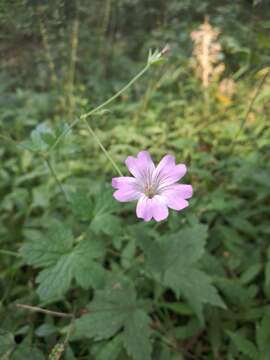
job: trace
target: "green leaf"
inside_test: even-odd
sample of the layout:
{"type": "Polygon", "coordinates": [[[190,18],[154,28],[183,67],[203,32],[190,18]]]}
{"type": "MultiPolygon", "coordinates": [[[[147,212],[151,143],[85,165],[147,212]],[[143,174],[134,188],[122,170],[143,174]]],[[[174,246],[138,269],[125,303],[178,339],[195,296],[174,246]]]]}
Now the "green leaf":
{"type": "Polygon", "coordinates": [[[265,267],[265,284],[266,290],[269,294],[270,291],[269,288],[270,290],[270,246],[267,250],[267,261],[265,267]]]}
{"type": "Polygon", "coordinates": [[[270,357],[270,316],[269,314],[265,314],[263,318],[259,324],[257,324],[256,329],[256,341],[259,349],[260,355],[260,360],[268,360],[270,357]]]}
{"type": "Polygon", "coordinates": [[[214,286],[211,283],[211,278],[203,272],[194,268],[190,267],[182,268],[180,263],[172,267],[165,272],[164,279],[164,283],[175,291],[176,295],[185,297],[193,309],[202,321],[202,316],[203,304],[209,304],[225,308],[225,306],[218,293],[214,286]]]}
{"type": "Polygon", "coordinates": [[[75,279],[78,285],[85,289],[92,287],[97,288],[103,286],[106,273],[102,266],[102,263],[98,263],[97,260],[102,258],[105,250],[102,242],[93,239],[89,239],[89,234],[87,234],[87,239],[82,239],[75,247],[71,229],[56,220],[51,228],[44,237],[32,239],[21,247],[21,253],[26,263],[33,266],[44,268],[37,277],[36,281],[39,285],[37,291],[42,301],[48,303],[60,299],[70,287],[73,279],[75,279]]]}
{"type": "Polygon", "coordinates": [[[258,263],[257,264],[251,265],[246,271],[241,274],[241,276],[240,280],[242,284],[247,284],[251,282],[258,276],[262,269],[262,264],[258,263]]]}
{"type": "Polygon", "coordinates": [[[0,329],[0,358],[6,356],[12,352],[16,344],[15,345],[14,335],[9,332],[2,329],[0,329]]]}
{"type": "Polygon", "coordinates": [[[68,227],[61,223],[57,221],[55,221],[50,229],[45,236],[41,236],[38,238],[25,243],[21,248],[21,253],[24,260],[27,264],[37,267],[45,267],[49,266],[54,265],[60,256],[65,254],[72,248],[73,240],[73,236],[71,231],[68,227]]]}
{"type": "Polygon", "coordinates": [[[151,333],[149,323],[150,325],[150,319],[146,313],[142,309],[137,309],[131,313],[128,319],[125,324],[123,339],[124,345],[128,353],[133,359],[138,360],[145,360],[151,358],[151,343],[149,342],[149,338],[151,333]]]}
{"type": "Polygon", "coordinates": [[[114,235],[114,236],[120,233],[121,229],[121,222],[119,218],[115,216],[108,213],[101,214],[101,213],[94,217],[91,223],[91,228],[94,232],[98,234],[100,233],[104,233],[108,235],[114,235]]]}
{"type": "Polygon", "coordinates": [[[243,287],[239,280],[235,279],[229,279],[217,277],[215,280],[216,285],[229,301],[233,303],[234,305],[239,306],[247,306],[247,305],[252,299],[252,297],[250,293],[249,288],[243,287]]]}
{"type": "Polygon", "coordinates": [[[122,252],[121,263],[124,268],[128,268],[133,265],[135,255],[136,253],[136,243],[133,239],[129,239],[128,243],[127,243],[122,252]]]}
{"type": "Polygon", "coordinates": [[[37,126],[35,130],[32,131],[30,137],[31,137],[32,145],[32,149],[34,149],[34,151],[44,151],[48,149],[50,145],[52,145],[55,140],[56,140],[51,129],[44,123],[42,123],[37,126]]]}
{"type": "Polygon", "coordinates": [[[45,360],[45,357],[40,350],[34,347],[29,346],[22,344],[17,347],[15,351],[12,355],[12,360],[27,360],[31,359],[40,360],[45,360]]]}
{"type": "Polygon", "coordinates": [[[112,236],[118,235],[121,231],[121,223],[120,219],[113,214],[115,210],[116,210],[118,206],[117,202],[113,199],[111,190],[104,190],[98,194],[95,198],[95,204],[93,212],[93,216],[90,227],[94,232],[98,234],[100,233],[104,233],[108,235],[114,235],[112,236]]]}
{"type": "Polygon", "coordinates": [[[169,309],[175,313],[181,315],[192,315],[192,313],[193,313],[191,309],[187,304],[179,302],[174,302],[176,303],[165,303],[161,304],[161,307],[165,307],[165,308],[169,309]]]}
{"type": "Polygon", "coordinates": [[[49,127],[46,123],[41,123],[31,132],[30,139],[25,141],[20,144],[22,148],[26,149],[33,152],[43,152],[48,150],[54,145],[61,134],[68,131],[68,125],[64,123],[61,123],[56,126],[54,130],[49,127]]]}
{"type": "Polygon", "coordinates": [[[136,299],[136,295],[134,289],[120,282],[114,282],[102,290],[96,292],[94,299],[88,307],[89,314],[83,316],[79,319],[75,321],[75,327],[73,335],[73,339],[80,339],[85,337],[89,338],[93,338],[97,341],[110,338],[123,329],[123,342],[128,352],[134,359],[147,360],[151,360],[151,344],[149,339],[151,332],[149,324],[150,320],[145,311],[141,309],[136,299]]]}
{"type": "Polygon", "coordinates": [[[104,247],[102,243],[103,242],[91,240],[85,240],[79,243],[74,252],[75,254],[75,258],[73,262],[72,269],[74,277],[79,286],[85,289],[92,287],[97,288],[104,286],[105,276],[106,273],[101,264],[97,263],[95,260],[103,257],[104,253],[104,247]]]}
{"type": "Polygon", "coordinates": [[[73,275],[73,268],[74,254],[73,253],[66,255],[62,256],[54,266],[48,268],[41,271],[35,281],[39,284],[37,291],[40,297],[44,302],[48,303],[60,298],[70,287],[73,275]]]}
{"type": "Polygon", "coordinates": [[[92,213],[92,207],[93,207],[92,203],[90,199],[84,191],[76,191],[75,193],[71,193],[69,197],[69,199],[71,203],[71,207],[73,212],[77,218],[83,221],[88,221],[91,219],[92,213]]]}
{"type": "Polygon", "coordinates": [[[35,330],[35,334],[39,337],[47,337],[58,332],[58,331],[57,327],[51,324],[49,324],[45,323],[40,326],[35,330]]]}
{"type": "Polygon", "coordinates": [[[122,337],[123,336],[120,335],[116,336],[112,339],[108,341],[100,343],[93,347],[93,352],[92,350],[93,355],[96,360],[109,360],[107,359],[114,360],[118,360],[120,352],[121,352],[123,348],[122,343],[122,337]]]}
{"type": "Polygon", "coordinates": [[[85,337],[93,338],[96,340],[100,340],[108,338],[112,336],[123,327],[126,315],[136,307],[135,300],[135,294],[133,288],[123,288],[121,284],[116,283],[108,287],[104,290],[96,291],[95,298],[89,306],[89,314],[82,317],[75,322],[75,331],[74,336],[77,338],[85,337]]]}
{"type": "Polygon", "coordinates": [[[239,352],[245,355],[250,359],[254,360],[258,360],[259,358],[259,354],[254,344],[249,340],[241,334],[239,333],[240,332],[236,333],[229,331],[227,331],[227,333],[231,339],[233,343],[239,352]]]}
{"type": "Polygon", "coordinates": [[[198,268],[197,262],[203,256],[207,232],[206,226],[198,224],[184,229],[178,233],[163,237],[155,241],[152,239],[147,238],[139,241],[139,245],[141,246],[147,257],[147,266],[154,275],[156,279],[166,286],[170,287],[178,297],[183,296],[189,303],[202,322],[202,316],[203,304],[209,304],[225,308],[224,304],[215,288],[211,283],[211,278],[198,268]]]}
{"type": "Polygon", "coordinates": [[[171,265],[175,262],[180,262],[184,267],[186,263],[189,266],[197,262],[201,258],[204,253],[207,235],[207,226],[197,224],[191,228],[186,228],[177,233],[172,235],[168,237],[164,237],[164,241],[169,242],[171,246],[168,248],[167,261],[167,267],[171,265]]]}
{"type": "Polygon", "coordinates": [[[86,289],[92,286],[94,288],[102,286],[105,278],[105,271],[99,263],[93,261],[103,256],[104,250],[102,243],[94,240],[85,239],[83,240],[67,254],[61,256],[55,265],[43,270],[38,276],[36,280],[39,284],[37,291],[41,299],[47,303],[53,301],[62,297],[66,291],[70,288],[73,277],[80,286],[86,289]]]}

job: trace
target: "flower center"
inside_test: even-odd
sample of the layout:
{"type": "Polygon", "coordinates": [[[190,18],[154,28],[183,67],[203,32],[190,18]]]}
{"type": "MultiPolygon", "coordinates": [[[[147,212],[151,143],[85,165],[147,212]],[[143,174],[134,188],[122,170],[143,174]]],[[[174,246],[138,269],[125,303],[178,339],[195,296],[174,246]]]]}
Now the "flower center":
{"type": "Polygon", "coordinates": [[[148,184],[145,188],[144,192],[147,197],[151,199],[152,198],[156,195],[156,192],[154,187],[149,185],[148,184]]]}

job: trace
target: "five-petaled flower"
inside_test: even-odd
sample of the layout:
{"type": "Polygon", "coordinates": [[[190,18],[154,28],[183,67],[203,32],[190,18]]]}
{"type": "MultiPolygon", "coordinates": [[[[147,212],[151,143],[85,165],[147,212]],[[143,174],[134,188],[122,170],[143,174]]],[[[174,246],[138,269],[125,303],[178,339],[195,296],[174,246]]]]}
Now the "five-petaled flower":
{"type": "Polygon", "coordinates": [[[164,156],[156,168],[148,151],[140,151],[136,157],[130,156],[125,161],[127,168],[134,177],[125,177],[127,176],[117,177],[112,179],[112,185],[116,190],[113,195],[115,199],[121,202],[126,202],[138,200],[136,211],[137,217],[149,221],[153,218],[157,221],[162,221],[168,217],[168,208],[179,211],[187,207],[189,204],[187,200],[192,196],[192,186],[177,183],[185,174],[187,170],[185,164],[176,164],[174,156],[168,155],[164,156]]]}

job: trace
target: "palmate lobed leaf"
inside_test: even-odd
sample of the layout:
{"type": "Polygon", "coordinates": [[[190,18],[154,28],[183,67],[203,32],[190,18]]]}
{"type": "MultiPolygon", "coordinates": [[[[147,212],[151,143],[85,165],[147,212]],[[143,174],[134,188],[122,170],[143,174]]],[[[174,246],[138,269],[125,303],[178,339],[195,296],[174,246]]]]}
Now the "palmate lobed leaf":
{"type": "Polygon", "coordinates": [[[71,287],[72,280],[74,279],[78,285],[85,289],[92,287],[99,287],[103,284],[105,273],[101,263],[95,261],[102,258],[104,254],[104,247],[102,242],[92,239],[87,238],[82,240],[75,246],[71,230],[57,221],[53,227],[44,238],[33,240],[22,246],[21,253],[26,263],[33,266],[45,268],[39,274],[36,280],[39,285],[37,291],[41,299],[45,303],[49,303],[61,298],[66,291],[71,287]]]}
{"type": "Polygon", "coordinates": [[[112,190],[101,190],[99,194],[95,199],[95,203],[93,209],[91,222],[90,226],[93,231],[98,234],[103,233],[109,235],[114,236],[118,235],[121,231],[121,226],[122,224],[120,219],[113,214],[118,207],[119,206],[112,196],[112,190]]]}
{"type": "Polygon", "coordinates": [[[107,359],[113,360],[117,360],[119,359],[119,355],[123,349],[122,342],[122,335],[118,335],[109,341],[100,342],[94,345],[93,348],[92,353],[94,357],[94,359],[99,360],[109,360],[107,359]]]}
{"type": "Polygon", "coordinates": [[[203,315],[202,313],[204,304],[209,304],[223,308],[225,307],[224,303],[218,294],[216,288],[212,285],[210,277],[202,271],[192,267],[182,268],[178,263],[178,269],[176,265],[164,273],[164,284],[174,290],[175,294],[179,297],[179,296],[183,296],[188,302],[200,319],[203,322],[203,315]]]}
{"type": "Polygon", "coordinates": [[[131,357],[136,360],[150,360],[152,348],[150,340],[151,331],[150,326],[150,319],[145,311],[139,305],[136,299],[136,295],[134,289],[119,282],[114,282],[101,291],[96,291],[94,299],[88,306],[88,314],[75,321],[75,329],[73,335],[73,339],[80,339],[85,337],[89,338],[93,338],[97,341],[110,338],[123,329],[122,340],[124,346],[131,357]]]}
{"type": "Polygon", "coordinates": [[[225,305],[211,281],[211,277],[198,268],[198,262],[203,255],[204,251],[207,234],[207,228],[203,225],[197,224],[192,227],[188,227],[175,234],[168,236],[164,236],[160,239],[156,240],[146,238],[142,240],[139,239],[139,243],[146,255],[147,259],[147,267],[153,273],[157,280],[167,287],[171,288],[175,293],[177,297],[182,296],[187,300],[201,321],[203,321],[203,317],[202,313],[204,304],[209,304],[225,308],[225,305]]]}
{"type": "Polygon", "coordinates": [[[73,245],[74,240],[73,235],[70,229],[62,224],[62,223],[56,220],[47,233],[47,236],[40,235],[40,237],[27,242],[22,246],[20,251],[22,256],[27,264],[37,267],[45,267],[50,266],[56,263],[60,256],[65,254],[70,251],[73,245]]]}
{"type": "Polygon", "coordinates": [[[39,284],[37,291],[41,299],[47,303],[59,298],[68,290],[71,284],[72,279],[73,275],[73,269],[72,267],[74,259],[74,254],[62,255],[54,266],[45,269],[41,271],[35,281],[39,284]]]}
{"type": "Polygon", "coordinates": [[[104,252],[104,248],[103,244],[99,241],[86,241],[79,243],[74,251],[75,258],[72,264],[73,275],[78,285],[87,290],[90,287],[99,288],[104,285],[105,273],[105,269],[101,266],[102,265],[94,260],[98,259],[102,259],[104,252]]]}
{"type": "Polygon", "coordinates": [[[33,152],[41,152],[49,150],[53,146],[55,145],[58,139],[63,133],[67,133],[69,126],[65,123],[61,123],[57,125],[54,129],[50,128],[46,123],[41,123],[32,131],[30,135],[30,139],[23,142],[19,145],[23,148],[33,152]]]}
{"type": "Polygon", "coordinates": [[[151,333],[150,326],[149,328],[150,319],[144,310],[140,309],[136,309],[136,310],[132,312],[125,323],[124,327],[123,340],[124,345],[129,355],[133,357],[133,359],[138,360],[143,360],[150,359],[150,355],[152,350],[151,344],[149,340],[151,333]]]}
{"type": "Polygon", "coordinates": [[[174,266],[175,263],[181,263],[182,267],[190,266],[198,261],[202,256],[204,254],[207,235],[207,227],[204,225],[196,225],[191,228],[185,228],[177,233],[169,236],[164,236],[162,240],[164,244],[170,243],[167,248],[166,261],[166,271],[170,266],[174,266]]]}

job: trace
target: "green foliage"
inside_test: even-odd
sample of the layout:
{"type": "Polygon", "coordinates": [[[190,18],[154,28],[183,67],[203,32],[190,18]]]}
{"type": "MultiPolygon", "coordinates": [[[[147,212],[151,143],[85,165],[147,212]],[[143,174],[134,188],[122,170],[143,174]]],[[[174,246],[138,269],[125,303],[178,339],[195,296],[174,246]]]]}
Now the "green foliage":
{"type": "Polygon", "coordinates": [[[67,124],[61,124],[55,127],[55,131],[54,131],[44,123],[41,123],[32,131],[30,136],[30,140],[22,143],[21,146],[26,149],[35,152],[44,153],[54,147],[58,140],[62,133],[63,134],[64,134],[68,132],[69,128],[67,124]]]}
{"type": "Polygon", "coordinates": [[[31,0],[2,1],[0,6],[1,48],[0,93],[0,320],[0,360],[44,359],[83,360],[152,360],[270,359],[270,320],[269,175],[269,88],[269,8],[267,1],[161,0],[47,1],[41,5],[31,0]],[[124,162],[127,156],[148,148],[156,162],[167,153],[174,154],[178,163],[187,163],[188,173],[182,181],[193,185],[194,195],[188,208],[180,212],[171,211],[168,220],[158,224],[141,222],[135,216],[135,203],[118,204],[112,196],[111,178],[118,175],[100,148],[97,137],[124,175],[128,174],[124,162]],[[218,58],[226,68],[221,77],[213,81],[206,91],[193,69],[191,32],[197,30],[206,17],[220,31],[219,40],[222,50],[218,58]],[[91,137],[81,117],[114,94],[146,65],[150,67],[141,78],[113,101],[87,118],[96,137],[91,137]],[[230,80],[234,87],[233,94],[223,93],[225,80],[230,80]],[[160,51],[167,42],[170,48],[159,65],[160,51]]]}
{"type": "Polygon", "coordinates": [[[87,289],[92,286],[99,286],[104,276],[104,271],[100,265],[96,260],[101,259],[104,254],[104,249],[101,242],[96,241],[89,233],[76,244],[73,238],[72,233],[65,225],[57,221],[51,227],[48,235],[25,243],[21,249],[21,253],[26,263],[38,267],[46,267],[39,274],[36,280],[39,285],[37,291],[42,301],[48,303],[60,298],[65,294],[70,287],[73,278],[81,288],[87,289]]]}
{"type": "Polygon", "coordinates": [[[211,283],[211,278],[196,266],[198,262],[203,255],[207,233],[207,228],[202,225],[195,225],[191,228],[184,228],[178,233],[169,235],[165,235],[156,241],[152,239],[147,239],[140,237],[140,245],[146,254],[149,270],[160,282],[174,291],[177,297],[184,296],[188,301],[201,320],[202,318],[202,308],[203,304],[208,304],[224,307],[224,305],[216,290],[211,283]]]}
{"type": "Polygon", "coordinates": [[[12,334],[2,329],[0,329],[0,356],[3,357],[7,356],[13,351],[15,344],[14,338],[12,334]]]}
{"type": "MultiPolygon", "coordinates": [[[[151,344],[149,339],[151,334],[150,325],[150,319],[140,303],[136,299],[136,295],[134,289],[115,280],[103,290],[97,291],[93,300],[87,308],[89,314],[83,316],[79,319],[75,321],[74,339],[79,339],[84,337],[93,338],[97,341],[110,338],[123,328],[123,335],[121,336],[124,346],[133,359],[147,360],[151,358],[151,344]]],[[[112,345],[115,346],[118,350],[118,345],[112,345]]]]}

